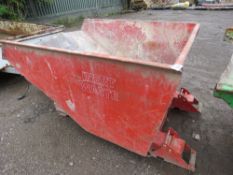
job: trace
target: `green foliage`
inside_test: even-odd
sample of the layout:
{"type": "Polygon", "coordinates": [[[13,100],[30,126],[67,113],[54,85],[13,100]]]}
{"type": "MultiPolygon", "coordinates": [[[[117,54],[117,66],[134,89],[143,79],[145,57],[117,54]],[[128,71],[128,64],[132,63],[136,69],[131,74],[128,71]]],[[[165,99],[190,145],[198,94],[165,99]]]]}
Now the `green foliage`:
{"type": "Polygon", "coordinates": [[[0,5],[0,16],[8,15],[8,7],[4,5],[0,5]]]}
{"type": "MultiPolygon", "coordinates": [[[[17,20],[21,20],[25,17],[26,13],[26,0],[0,0],[0,18],[7,19],[17,20]]],[[[36,3],[51,3],[55,0],[35,0],[33,0],[38,2],[36,3]]]]}
{"type": "Polygon", "coordinates": [[[0,11],[0,16],[1,18],[12,19],[21,19],[23,16],[23,11],[25,3],[25,0],[1,0],[0,11]]]}
{"type": "Polygon", "coordinates": [[[37,0],[38,2],[51,3],[55,0],[37,0]]]}
{"type": "Polygon", "coordinates": [[[229,29],[226,33],[226,37],[227,37],[231,40],[233,40],[233,30],[231,30],[229,29]]]}

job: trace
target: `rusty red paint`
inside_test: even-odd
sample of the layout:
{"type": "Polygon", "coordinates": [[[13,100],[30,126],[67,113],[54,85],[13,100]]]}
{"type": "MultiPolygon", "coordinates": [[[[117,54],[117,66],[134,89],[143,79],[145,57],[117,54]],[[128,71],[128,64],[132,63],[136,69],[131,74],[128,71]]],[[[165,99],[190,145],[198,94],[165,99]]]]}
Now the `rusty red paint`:
{"type": "Polygon", "coordinates": [[[198,101],[187,89],[183,88],[181,88],[180,92],[177,92],[174,97],[173,100],[171,107],[172,108],[177,108],[181,110],[183,110],[189,112],[201,112],[201,105],[198,101]]]}
{"type": "Polygon", "coordinates": [[[112,55],[130,58],[136,60],[140,60],[144,62],[149,62],[169,64],[183,64],[184,59],[187,55],[195,36],[198,30],[199,26],[198,24],[192,23],[172,22],[142,21],[137,22],[128,20],[129,21],[119,20],[109,20],[103,23],[103,20],[86,20],[81,29],[99,43],[103,47],[107,49],[112,55]]]}
{"type": "MultiPolygon", "coordinates": [[[[180,44],[179,53],[175,59],[162,50],[161,53],[166,57],[164,62],[161,57],[159,62],[154,62],[150,60],[153,54],[146,55],[148,59],[143,61],[140,56],[132,52],[127,56],[127,50],[132,49],[133,45],[129,39],[124,32],[143,43],[145,38],[145,30],[140,31],[140,27],[132,22],[117,20],[87,20],[84,24],[82,29],[98,40],[101,35],[106,42],[99,44],[111,44],[108,40],[113,39],[116,49],[122,49],[119,56],[115,51],[113,55],[90,53],[83,53],[48,47],[37,46],[7,41],[3,42],[3,54],[19,72],[40,89],[87,131],[95,135],[143,156],[147,156],[150,152],[155,157],[159,156],[170,162],[187,169],[194,170],[195,161],[191,163],[185,162],[182,157],[184,150],[191,150],[187,144],[171,129],[166,133],[162,132],[162,127],[176,91],[181,79],[181,70],[176,67],[176,63],[182,64],[187,53],[190,48],[199,26],[192,24],[187,24],[187,28],[188,34],[186,40],[174,45],[180,44]],[[110,30],[112,33],[112,37],[108,36],[110,30]],[[170,150],[175,152],[170,155],[170,150]],[[169,142],[168,137],[173,139],[169,142]],[[169,149],[164,148],[165,144],[169,149]],[[96,35],[92,34],[96,31],[96,35]],[[96,30],[93,31],[94,26],[96,30]]],[[[146,47],[145,52],[152,48],[151,53],[154,53],[153,49],[160,46],[167,48],[166,43],[160,43],[151,41],[144,44],[142,48],[146,47]]],[[[141,22],[145,25],[156,27],[160,26],[170,26],[172,31],[173,24],[158,22],[141,22]]],[[[175,28],[180,28],[179,23],[174,23],[175,28]]],[[[183,28],[185,23],[180,23],[183,28]]],[[[153,35],[152,39],[156,37],[151,30],[153,35]]]]}

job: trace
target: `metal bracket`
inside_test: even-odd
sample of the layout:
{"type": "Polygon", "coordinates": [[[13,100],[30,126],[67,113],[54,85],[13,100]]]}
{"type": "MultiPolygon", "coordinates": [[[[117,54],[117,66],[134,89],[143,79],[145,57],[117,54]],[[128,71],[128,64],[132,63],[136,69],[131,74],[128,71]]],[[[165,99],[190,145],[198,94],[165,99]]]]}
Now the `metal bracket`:
{"type": "Polygon", "coordinates": [[[183,110],[189,112],[201,112],[202,105],[187,89],[183,88],[181,88],[180,92],[176,92],[176,93],[173,99],[172,103],[171,108],[177,108],[181,110],[183,110]]]}
{"type": "Polygon", "coordinates": [[[178,133],[171,128],[169,128],[167,133],[160,132],[155,138],[150,150],[150,154],[154,157],[159,157],[170,163],[174,164],[178,166],[191,171],[195,171],[196,153],[196,151],[191,148],[184,140],[179,137],[178,133]]]}

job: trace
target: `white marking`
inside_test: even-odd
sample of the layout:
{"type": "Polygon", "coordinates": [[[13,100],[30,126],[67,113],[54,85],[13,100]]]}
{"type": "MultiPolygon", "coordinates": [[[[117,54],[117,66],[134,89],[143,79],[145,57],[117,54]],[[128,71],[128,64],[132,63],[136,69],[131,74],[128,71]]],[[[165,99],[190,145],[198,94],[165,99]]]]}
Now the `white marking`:
{"type": "Polygon", "coordinates": [[[113,78],[108,76],[99,75],[82,71],[82,83],[81,85],[82,91],[93,94],[97,96],[103,97],[109,100],[118,101],[119,96],[117,91],[115,89],[116,79],[113,78]]]}
{"type": "Polygon", "coordinates": [[[70,100],[66,100],[66,103],[70,110],[71,109],[73,111],[75,111],[75,104],[70,100]]]}
{"type": "Polygon", "coordinates": [[[174,64],[170,67],[173,69],[177,71],[182,71],[183,65],[178,64],[174,64]]]}
{"type": "Polygon", "coordinates": [[[57,79],[57,77],[54,72],[49,62],[47,60],[46,63],[50,71],[53,78],[56,79],[57,79]]]}

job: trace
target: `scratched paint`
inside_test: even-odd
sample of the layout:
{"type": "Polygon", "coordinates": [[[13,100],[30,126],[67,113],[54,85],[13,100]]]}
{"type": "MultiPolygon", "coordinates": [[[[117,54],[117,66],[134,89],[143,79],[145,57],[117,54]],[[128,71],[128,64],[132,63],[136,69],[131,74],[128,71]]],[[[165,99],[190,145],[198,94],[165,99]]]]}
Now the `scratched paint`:
{"type": "Polygon", "coordinates": [[[190,33],[194,28],[196,24],[190,23],[180,23],[158,22],[135,21],[129,21],[125,22],[119,21],[109,20],[105,23],[102,23],[101,20],[91,20],[83,24],[82,30],[87,33],[96,41],[102,44],[100,45],[104,48],[112,55],[127,57],[128,58],[161,63],[173,64],[181,52],[188,40],[190,33]]]}
{"type": "MultiPolygon", "coordinates": [[[[161,130],[166,119],[166,115],[181,80],[181,70],[182,64],[173,65],[181,56],[185,57],[190,48],[197,31],[194,30],[196,24],[190,23],[176,23],[115,20],[86,20],[83,25],[82,30],[69,33],[63,33],[42,39],[41,38],[24,44],[8,42],[4,42],[3,46],[4,56],[10,60],[13,65],[21,64],[20,73],[41,90],[54,101],[88,132],[114,143],[143,156],[147,156],[153,145],[157,145],[155,149],[161,150],[167,135],[161,130]],[[176,34],[171,41],[168,41],[172,34],[176,34]],[[162,64],[151,64],[153,63],[164,63],[162,64]],[[31,58],[31,62],[27,61],[31,58]]],[[[175,160],[164,154],[158,154],[166,160],[175,163],[184,168],[193,170],[193,164],[192,167],[184,163],[182,156],[175,160]]],[[[173,141],[179,143],[168,146],[175,146],[181,153],[184,148],[185,141],[179,138],[174,138],[173,141]]]]}
{"type": "Polygon", "coordinates": [[[75,104],[70,100],[66,100],[66,103],[70,110],[75,111],[75,104]]]}
{"type": "Polygon", "coordinates": [[[190,33],[196,25],[192,23],[174,23],[164,22],[160,23],[154,22],[130,21],[124,22],[111,20],[107,20],[103,23],[97,20],[87,20],[84,23],[81,31],[64,32],[41,38],[24,42],[26,43],[38,45],[58,48],[80,52],[82,53],[87,52],[89,53],[110,55],[118,57],[124,57],[129,59],[163,63],[170,64],[174,64],[183,49],[188,41],[190,33]]]}
{"type": "Polygon", "coordinates": [[[173,95],[180,81],[181,74],[176,74],[167,70],[152,69],[145,66],[130,64],[126,64],[116,61],[104,62],[97,59],[91,59],[87,56],[69,54],[65,54],[58,52],[54,53],[49,51],[37,49],[31,49],[18,46],[16,47],[8,45],[4,49],[4,56],[8,58],[18,71],[59,105],[69,115],[86,130],[96,135],[119,145],[138,154],[146,156],[149,150],[156,131],[160,131],[166,117],[166,114],[173,97],[173,95]],[[19,70],[16,66],[17,62],[22,66],[19,70]],[[32,58],[30,64],[26,59],[32,58]],[[57,75],[57,79],[54,79],[53,74],[57,75]],[[51,67],[47,65],[48,59],[51,67]],[[146,77],[142,74],[147,73],[146,77]]]}

